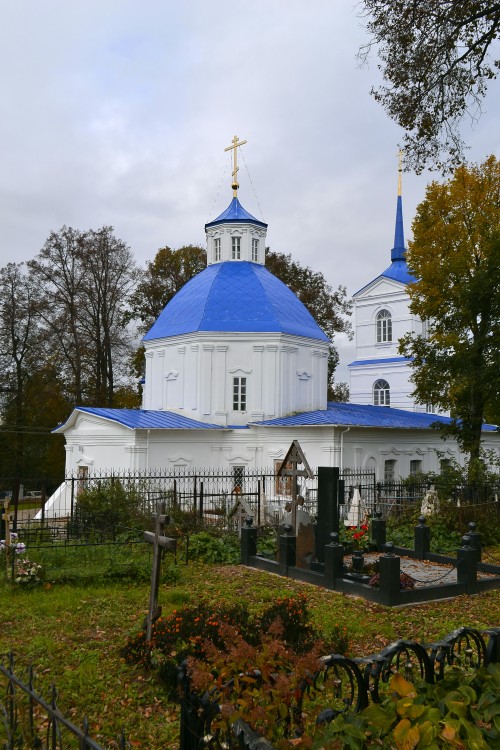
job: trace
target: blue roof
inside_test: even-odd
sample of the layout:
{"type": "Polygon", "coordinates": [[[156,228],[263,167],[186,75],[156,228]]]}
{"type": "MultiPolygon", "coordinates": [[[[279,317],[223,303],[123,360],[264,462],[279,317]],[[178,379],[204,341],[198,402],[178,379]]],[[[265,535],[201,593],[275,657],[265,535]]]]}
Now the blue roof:
{"type": "Polygon", "coordinates": [[[399,260],[399,259],[392,262],[390,266],[381,274],[382,277],[389,278],[402,283],[407,284],[415,282],[416,278],[409,272],[407,264],[405,260],[399,260]]]}
{"type": "MultiPolygon", "coordinates": [[[[220,425],[200,422],[172,412],[156,410],[122,409],[87,407],[75,407],[73,414],[78,411],[83,412],[118,423],[130,429],[170,429],[175,430],[228,429],[220,425]]],[[[58,431],[68,423],[61,424],[53,431],[58,431]]]]}
{"type": "MultiPolygon", "coordinates": [[[[433,414],[414,412],[389,407],[333,402],[329,402],[326,410],[320,410],[298,414],[293,416],[254,423],[260,426],[277,427],[297,427],[338,425],[347,426],[370,427],[401,429],[430,429],[432,425],[438,422],[448,424],[452,421],[450,418],[433,414]]],[[[483,431],[496,431],[496,426],[484,424],[483,431]]]]}
{"type": "Polygon", "coordinates": [[[260,264],[243,261],[227,261],[210,265],[187,283],[167,305],[144,338],[145,341],[164,338],[201,331],[222,332],[280,332],[328,342],[327,337],[317,324],[305,306],[287,286],[260,264]]]}
{"type": "Polygon", "coordinates": [[[374,365],[392,363],[396,362],[403,363],[411,362],[414,358],[409,358],[402,356],[397,357],[379,358],[375,359],[359,360],[354,361],[347,366],[350,367],[366,365],[374,365]]]}
{"type": "Polygon", "coordinates": [[[391,251],[391,265],[380,275],[357,291],[354,296],[360,293],[374,282],[382,278],[387,278],[405,284],[413,283],[417,279],[409,272],[406,260],[406,253],[404,235],[402,204],[402,197],[399,195],[397,199],[397,204],[394,241],[394,246],[391,251]]]}
{"type": "Polygon", "coordinates": [[[259,220],[254,217],[244,209],[236,197],[234,197],[226,210],[214,220],[205,225],[205,230],[209,227],[222,223],[235,222],[243,222],[241,221],[252,223],[262,227],[267,228],[267,224],[259,220]]]}
{"type": "Polygon", "coordinates": [[[393,261],[404,260],[406,251],[405,249],[402,204],[402,196],[398,194],[397,204],[394,246],[391,251],[391,260],[393,261]]]}

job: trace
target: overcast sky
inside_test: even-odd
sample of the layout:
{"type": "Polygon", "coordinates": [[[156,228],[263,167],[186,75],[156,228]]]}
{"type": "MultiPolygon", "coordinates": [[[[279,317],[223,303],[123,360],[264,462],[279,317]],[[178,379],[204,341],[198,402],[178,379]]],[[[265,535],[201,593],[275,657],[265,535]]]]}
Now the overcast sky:
{"type": "MultiPolygon", "coordinates": [[[[273,250],[287,252],[300,262],[324,273],[331,286],[345,285],[350,295],[388,267],[393,242],[397,184],[397,150],[402,134],[368,93],[378,78],[376,58],[368,68],[359,69],[355,53],[366,39],[356,1],[345,0],[135,0],[0,0],[0,68],[2,72],[0,132],[0,264],[29,260],[38,253],[49,233],[65,224],[82,230],[112,224],[116,235],[129,245],[141,266],[163,245],[205,244],[204,224],[222,212],[231,201],[229,157],[224,151],[235,134],[246,141],[239,176],[241,201],[246,209],[269,224],[268,243],[273,250]]],[[[500,156],[500,87],[495,81],[485,102],[483,119],[466,133],[470,160],[481,161],[492,152],[500,156]]],[[[403,175],[403,203],[407,238],[416,205],[422,200],[429,175],[403,175]]],[[[353,348],[338,340],[341,357],[340,379],[347,379],[345,366],[353,355],[353,348]]]]}

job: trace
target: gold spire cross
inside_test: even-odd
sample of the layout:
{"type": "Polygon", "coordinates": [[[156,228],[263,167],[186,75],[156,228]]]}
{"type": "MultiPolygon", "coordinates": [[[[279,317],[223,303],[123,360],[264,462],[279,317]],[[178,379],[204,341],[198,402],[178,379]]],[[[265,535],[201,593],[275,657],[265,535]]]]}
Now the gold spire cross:
{"type": "Polygon", "coordinates": [[[400,148],[398,151],[398,196],[402,196],[402,175],[403,167],[402,168],[403,161],[403,157],[404,153],[400,148]]]}
{"type": "Polygon", "coordinates": [[[232,145],[224,149],[226,152],[233,150],[233,162],[232,183],[233,197],[237,197],[237,192],[239,185],[237,179],[237,173],[239,169],[237,165],[237,148],[242,145],[246,144],[247,140],[239,141],[236,134],[232,140],[232,145]]]}

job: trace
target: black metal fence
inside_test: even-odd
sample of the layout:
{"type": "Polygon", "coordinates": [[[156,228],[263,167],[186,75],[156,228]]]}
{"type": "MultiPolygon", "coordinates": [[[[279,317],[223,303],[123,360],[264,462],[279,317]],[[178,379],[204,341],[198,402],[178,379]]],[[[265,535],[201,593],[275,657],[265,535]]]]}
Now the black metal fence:
{"type": "MultiPolygon", "coordinates": [[[[188,515],[202,524],[230,530],[238,530],[247,516],[252,516],[256,525],[279,525],[292,494],[291,479],[276,477],[276,467],[261,469],[234,466],[229,469],[150,471],[97,472],[70,474],[54,491],[48,502],[48,483],[23,500],[15,497],[8,510],[12,517],[11,528],[30,540],[44,528],[46,536],[68,542],[73,538],[80,538],[90,524],[87,518],[82,525],[79,515],[79,496],[83,490],[99,489],[104,493],[113,485],[118,485],[132,496],[143,516],[153,517],[158,501],[165,501],[168,513],[174,518],[177,511],[188,515]]],[[[437,478],[434,486],[413,477],[401,482],[377,482],[374,473],[345,468],[341,473],[343,492],[340,498],[340,521],[346,520],[354,502],[359,503],[359,518],[381,511],[384,517],[421,509],[426,505],[435,510],[443,503],[451,503],[466,522],[476,519],[474,515],[466,516],[464,507],[478,511],[489,509],[499,513],[500,481],[473,485],[450,484],[444,478],[437,478]]],[[[304,499],[304,509],[314,518],[317,514],[317,475],[311,479],[300,479],[298,491],[304,499]]],[[[4,537],[2,523],[0,519],[0,539],[4,537]]]]}
{"type": "MultiPolygon", "coordinates": [[[[33,668],[29,667],[27,682],[14,673],[14,656],[10,652],[0,663],[0,677],[4,683],[0,698],[0,747],[9,750],[17,748],[36,748],[40,750],[63,750],[63,748],[78,748],[78,750],[103,750],[105,749],[89,736],[89,721],[84,718],[81,728],[63,716],[57,705],[58,692],[52,685],[50,699],[46,700],[35,690],[35,679],[33,668]]],[[[128,745],[123,734],[111,744],[121,750],[126,750],[128,745]]]]}
{"type": "MultiPolygon", "coordinates": [[[[55,537],[68,538],[79,522],[78,497],[83,490],[103,489],[119,483],[124,491],[140,497],[138,510],[145,516],[153,517],[159,501],[166,502],[167,512],[174,516],[176,510],[201,520],[207,525],[234,529],[238,528],[243,518],[251,514],[256,524],[278,524],[292,495],[291,479],[277,477],[275,468],[251,469],[244,467],[233,467],[227,470],[179,470],[164,472],[96,472],[82,476],[77,474],[68,475],[47,504],[39,501],[39,507],[26,510],[26,501],[19,500],[10,506],[13,528],[25,534],[32,528],[45,527],[55,537]]],[[[369,507],[374,507],[375,487],[375,475],[371,472],[348,470],[344,474],[346,507],[356,487],[363,487],[370,500],[369,507]]],[[[317,512],[317,476],[312,479],[301,479],[298,490],[304,499],[304,507],[313,517],[317,512]]]]}
{"type": "Polygon", "coordinates": [[[278,558],[273,559],[257,554],[257,529],[252,527],[251,518],[241,532],[241,562],[245,565],[347,594],[353,595],[388,606],[396,606],[452,597],[463,594],[472,595],[484,591],[500,588],[500,564],[482,561],[481,535],[477,532],[475,522],[470,522],[468,533],[463,536],[455,557],[430,552],[431,530],[426,524],[426,516],[420,516],[418,525],[414,527],[414,549],[397,547],[391,542],[386,542],[386,520],[378,513],[371,523],[371,539],[377,572],[377,581],[372,581],[372,574],[363,574],[364,558],[359,560],[361,552],[354,550],[350,568],[344,562],[349,551],[340,543],[338,532],[330,533],[330,542],[323,545],[316,545],[316,557],[307,562],[300,554],[300,533],[296,536],[291,525],[285,525],[279,537],[278,558]],[[423,587],[402,585],[406,575],[401,562],[406,559],[430,562],[444,569],[437,575],[436,580],[425,579],[423,587]]]}
{"type": "MultiPolygon", "coordinates": [[[[290,700],[284,724],[293,730],[293,713],[303,716],[304,705],[309,693],[321,694],[323,703],[310,718],[311,727],[327,723],[340,714],[358,712],[368,706],[370,702],[379,703],[384,696],[390,678],[398,672],[409,682],[419,679],[431,684],[444,678],[447,668],[459,666],[467,670],[474,670],[492,663],[500,662],[500,626],[482,632],[464,626],[434,643],[422,644],[412,640],[399,640],[375,654],[361,658],[350,658],[338,655],[323,657],[321,666],[312,679],[303,679],[304,675],[296,675],[294,698],[290,700]]],[[[180,750],[195,750],[202,746],[218,749],[250,750],[257,747],[263,750],[273,750],[273,746],[239,718],[226,732],[215,726],[220,713],[221,694],[231,686],[229,682],[218,691],[201,695],[192,689],[187,668],[184,664],[179,671],[179,682],[181,691],[180,750]]],[[[253,690],[259,690],[258,675],[254,675],[253,690]]]]}

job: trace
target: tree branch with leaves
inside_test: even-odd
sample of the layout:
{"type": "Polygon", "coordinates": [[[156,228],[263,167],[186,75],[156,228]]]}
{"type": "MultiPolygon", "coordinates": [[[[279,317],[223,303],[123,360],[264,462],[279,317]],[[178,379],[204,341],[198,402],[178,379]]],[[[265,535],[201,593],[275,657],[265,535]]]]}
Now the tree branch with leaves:
{"type": "Polygon", "coordinates": [[[418,281],[408,287],[411,312],[428,322],[427,336],[408,333],[400,342],[400,353],[412,358],[413,376],[416,398],[421,403],[429,403],[451,412],[453,420],[450,427],[441,427],[445,434],[455,435],[464,451],[470,455],[471,465],[480,459],[482,428],[486,414],[494,412],[499,403],[500,383],[500,162],[492,155],[482,165],[460,166],[446,183],[432,182],[427,188],[425,200],[418,206],[413,226],[414,239],[409,244],[407,258],[408,266],[418,281]]]}
{"type": "Polygon", "coordinates": [[[419,172],[426,166],[444,170],[453,168],[463,159],[465,144],[459,128],[467,115],[473,121],[480,117],[482,103],[487,91],[488,83],[498,75],[500,60],[491,56],[500,36],[500,3],[486,0],[381,0],[362,0],[362,16],[371,39],[359,50],[359,60],[366,62],[374,48],[380,60],[379,68],[385,82],[370,91],[391,118],[405,130],[404,143],[407,166],[419,172]]]}

